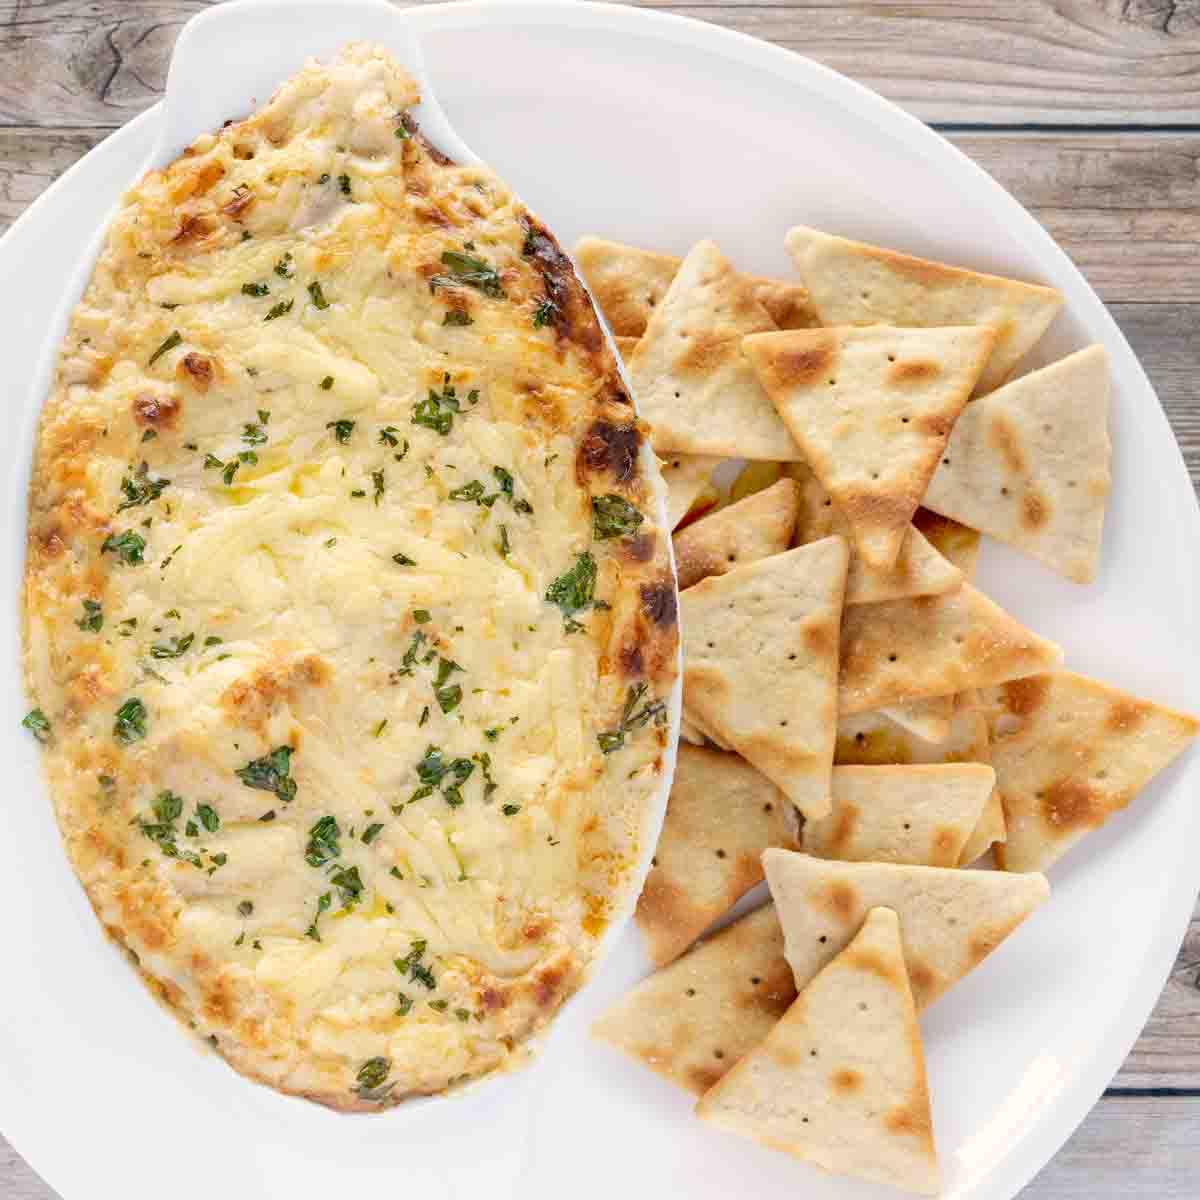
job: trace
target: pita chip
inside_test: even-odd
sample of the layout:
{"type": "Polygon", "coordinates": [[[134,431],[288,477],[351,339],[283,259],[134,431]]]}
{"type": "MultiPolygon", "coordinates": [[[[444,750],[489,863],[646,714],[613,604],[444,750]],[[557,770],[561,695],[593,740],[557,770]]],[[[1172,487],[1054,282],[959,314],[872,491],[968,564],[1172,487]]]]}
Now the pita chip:
{"type": "Polygon", "coordinates": [[[687,713],[681,713],[679,732],[681,743],[686,742],[698,747],[703,747],[707,744],[707,740],[703,732],[689,720],[687,713]]]}
{"type": "Polygon", "coordinates": [[[738,756],[681,744],[665,819],[653,862],[634,915],[644,937],[651,960],[661,968],[683,953],[707,928],[762,879],[761,852],[769,846],[797,847],[788,822],[789,803],[773,784],[738,756]]]}
{"type": "Polygon", "coordinates": [[[743,350],[807,462],[849,524],[855,549],[871,567],[891,567],[951,431],[987,360],[995,335],[986,326],[931,329],[845,327],[752,335],[743,340],[743,350]]]}
{"type": "Polygon", "coordinates": [[[705,1121],[831,1171],[934,1196],[940,1189],[922,1042],[902,950],[898,917],[886,908],[871,910],[853,942],[814,978],[758,1047],[753,1049],[698,1101],[695,1113],[705,1121]]]}
{"type": "Polygon", "coordinates": [[[1094,828],[1101,827],[1112,814],[1124,808],[1145,785],[1184,750],[1200,730],[1197,719],[1133,696],[1085,676],[1064,672],[1014,681],[980,694],[992,735],[992,758],[1008,824],[1007,842],[996,851],[1001,866],[1012,871],[1045,869],[1094,828]]]}
{"type": "MultiPolygon", "coordinates": [[[[941,594],[955,590],[962,583],[963,575],[959,568],[940,554],[914,525],[907,531],[894,564],[887,568],[872,567],[858,554],[852,551],[848,573],[845,604],[875,603],[917,595],[941,594]]],[[[850,527],[821,484],[805,463],[791,463],[786,466],[787,473],[798,485],[799,507],[794,538],[795,545],[806,544],[835,533],[850,539],[850,527]]]]}
{"type": "Polygon", "coordinates": [[[1049,895],[1049,884],[1041,874],[1016,874],[882,863],[854,863],[827,861],[787,850],[769,849],[763,855],[765,874],[785,932],[786,955],[800,990],[850,942],[870,909],[881,906],[893,908],[899,915],[905,958],[918,1010],[929,1005],[988,956],[1049,895]]]}
{"type": "Polygon", "coordinates": [[[683,639],[684,705],[702,729],[712,729],[721,743],[737,751],[778,786],[805,817],[819,817],[829,811],[829,781],[837,717],[838,638],[848,554],[844,539],[833,537],[710,577],[680,593],[680,623],[683,639]]]}
{"type": "Polygon", "coordinates": [[[1056,668],[1062,660],[1062,649],[1031,632],[968,583],[944,596],[925,596],[847,608],[841,629],[839,714],[846,715],[990,685],[1056,668]]]}
{"type": "Polygon", "coordinates": [[[673,538],[678,586],[682,591],[709,576],[724,574],[738,565],[755,561],[787,550],[791,541],[798,504],[798,488],[794,481],[784,478],[768,488],[734,504],[722,508],[690,524],[673,538]]]}
{"type": "Polygon", "coordinates": [[[938,743],[945,740],[949,735],[955,704],[955,696],[948,695],[924,698],[899,705],[885,707],[882,711],[896,723],[929,742],[938,743]]]}
{"type": "Polygon", "coordinates": [[[835,766],[832,778],[832,812],[826,817],[803,824],[802,846],[807,853],[826,859],[904,863],[927,866],[956,867],[969,836],[976,826],[996,781],[993,769],[987,765],[974,763],[951,765],[891,766],[835,766]]]}
{"type": "Polygon", "coordinates": [[[941,555],[959,570],[968,582],[973,581],[979,555],[981,538],[979,532],[921,506],[914,515],[913,525],[941,555]]]}
{"type": "Polygon", "coordinates": [[[785,243],[823,324],[888,324],[912,327],[987,325],[997,330],[996,344],[977,386],[981,394],[999,386],[1043,334],[1063,303],[1057,290],[936,263],[797,226],[788,232],[785,243]]]}
{"type": "MultiPolygon", "coordinates": [[[[654,310],[665,296],[683,261],[676,256],[637,248],[593,237],[584,237],[575,247],[575,257],[581,272],[614,335],[637,339],[643,334],[654,310]]],[[[750,276],[745,276],[756,296],[779,328],[804,328],[818,323],[805,288],[797,282],[750,276]]]]}
{"type": "Polygon", "coordinates": [[[980,712],[956,706],[949,737],[940,744],[929,743],[897,725],[879,711],[841,716],[838,723],[835,763],[839,765],[893,765],[980,762],[988,762],[988,740],[986,722],[980,712]]]}
{"type": "Polygon", "coordinates": [[[1107,353],[1096,344],[1009,383],[970,406],[955,425],[924,499],[925,506],[1027,552],[1075,583],[1087,583],[1096,578],[1106,505],[1111,486],[1109,433],[1110,381],[1107,353]]]}
{"type": "MultiPolygon", "coordinates": [[[[958,866],[965,867],[975,862],[990,850],[993,845],[1004,841],[1006,837],[1006,824],[999,790],[994,786],[979,819],[960,855],[958,866]]],[[[973,761],[990,762],[990,737],[988,733],[986,720],[979,708],[979,693],[973,689],[958,694],[955,699],[955,725],[967,718],[977,723],[981,729],[981,744],[974,750],[973,761]]]]}
{"type": "Polygon", "coordinates": [[[712,241],[699,242],[687,256],[628,363],[627,374],[642,416],[652,427],[652,442],[657,450],[786,462],[800,457],[800,452],[757,380],[741,349],[742,336],[777,328],[756,297],[752,286],[732,268],[712,241]]]}
{"type": "MultiPolygon", "coordinates": [[[[658,461],[667,490],[668,521],[672,529],[678,525],[702,496],[711,479],[712,473],[720,460],[714,457],[670,454],[658,461]]],[[[711,503],[716,505],[717,499],[715,491],[711,503]]]]}
{"type": "Polygon", "coordinates": [[[783,935],[773,906],[769,904],[739,919],[641,983],[594,1023],[593,1035],[631,1056],[666,1079],[698,1095],[708,1090],[741,1058],[763,1039],[796,998],[791,970],[783,956],[783,935]]]}

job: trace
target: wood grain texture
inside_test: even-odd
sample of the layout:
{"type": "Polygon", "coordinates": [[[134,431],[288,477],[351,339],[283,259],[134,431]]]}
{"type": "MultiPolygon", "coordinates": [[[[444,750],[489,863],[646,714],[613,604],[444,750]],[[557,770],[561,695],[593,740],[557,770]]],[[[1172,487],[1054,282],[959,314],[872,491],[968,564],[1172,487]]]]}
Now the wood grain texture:
{"type": "MultiPolygon", "coordinates": [[[[857,78],[929,121],[1001,124],[1175,125],[1200,123],[1200,3],[1196,0],[918,0],[886,3],[847,3],[836,0],[757,0],[753,3],[679,3],[672,0],[649,0],[647,6],[711,21],[798,51],[857,78]]],[[[0,125],[113,127],[141,110],[160,89],[170,48],[183,21],[206,5],[200,0],[0,0],[0,59],[13,66],[0,75],[0,125]]]]}

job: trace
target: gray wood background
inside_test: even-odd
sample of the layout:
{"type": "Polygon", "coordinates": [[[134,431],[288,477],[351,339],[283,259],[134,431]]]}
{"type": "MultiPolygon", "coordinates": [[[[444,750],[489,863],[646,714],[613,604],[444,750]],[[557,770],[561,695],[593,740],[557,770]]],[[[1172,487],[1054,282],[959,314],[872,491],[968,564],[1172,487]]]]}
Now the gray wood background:
{"type": "MultiPolygon", "coordinates": [[[[735,0],[723,3],[650,2],[646,4],[718,23],[802,52],[867,84],[941,129],[1021,199],[1072,256],[1109,306],[1144,364],[1166,408],[1196,483],[1200,481],[1200,138],[1200,0],[923,0],[919,2],[853,3],[836,0],[735,0]]],[[[201,0],[0,0],[0,231],[74,161],[159,96],[171,47],[184,20],[207,5],[201,0]]],[[[1058,1157],[1024,1193],[1024,1200],[1123,1200],[1131,1196],[1184,1200],[1200,1198],[1200,914],[1196,916],[1155,1014],[1103,1100],[1058,1157]]],[[[0,1200],[47,1200],[54,1195],[0,1137],[0,1200]]]]}

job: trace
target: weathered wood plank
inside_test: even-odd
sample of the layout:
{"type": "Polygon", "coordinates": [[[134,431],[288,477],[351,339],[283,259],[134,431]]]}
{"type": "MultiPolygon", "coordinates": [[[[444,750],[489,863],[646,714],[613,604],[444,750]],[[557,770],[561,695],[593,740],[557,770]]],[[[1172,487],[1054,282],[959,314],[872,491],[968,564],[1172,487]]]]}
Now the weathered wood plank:
{"type": "MultiPolygon", "coordinates": [[[[648,0],[647,5],[717,23],[794,49],[861,80],[926,119],[939,122],[1200,125],[1200,7],[1195,0],[987,0],[913,0],[885,3],[847,3],[830,0],[758,0],[754,3],[680,3],[676,0],[648,0]]],[[[0,125],[115,126],[151,102],[161,87],[167,58],[182,22],[205,6],[203,0],[0,0],[0,125]]]]}
{"type": "MultiPolygon", "coordinates": [[[[1105,1097],[1057,1156],[1021,1195],[1021,1200],[1126,1200],[1133,1195],[1157,1200],[1196,1200],[1196,1180],[1200,1173],[1200,1097],[1105,1097]]],[[[0,1137],[0,1196],[5,1200],[56,1200],[57,1196],[0,1137]]]]}
{"type": "MultiPolygon", "coordinates": [[[[991,133],[954,135],[953,140],[1025,203],[1079,265],[1102,297],[1110,303],[1200,301],[1200,134],[1069,134],[991,133]]],[[[102,130],[86,127],[67,131],[0,127],[0,231],[58,174],[103,136],[102,130]]]]}

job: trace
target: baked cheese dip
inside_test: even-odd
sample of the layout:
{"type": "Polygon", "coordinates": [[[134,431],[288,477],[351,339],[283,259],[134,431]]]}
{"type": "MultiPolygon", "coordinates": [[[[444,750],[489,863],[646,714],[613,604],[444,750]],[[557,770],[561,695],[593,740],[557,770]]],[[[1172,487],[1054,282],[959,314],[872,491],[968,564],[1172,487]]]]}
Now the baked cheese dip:
{"type": "Polygon", "coordinates": [[[342,1110],[372,1110],[513,1064],[582,980],[612,911],[634,887],[644,818],[662,782],[677,645],[675,591],[649,450],[587,295],[555,240],[489,169],[456,165],[420,134],[415,83],[379,48],[352,44],[331,65],[309,64],[254,115],[206,136],[127,193],[65,337],[38,433],[30,495],[23,645],[32,712],[67,853],[100,920],[175,1013],[245,1075],[342,1110]]]}

